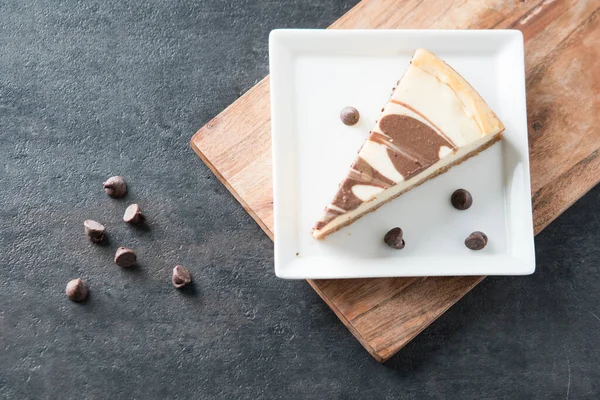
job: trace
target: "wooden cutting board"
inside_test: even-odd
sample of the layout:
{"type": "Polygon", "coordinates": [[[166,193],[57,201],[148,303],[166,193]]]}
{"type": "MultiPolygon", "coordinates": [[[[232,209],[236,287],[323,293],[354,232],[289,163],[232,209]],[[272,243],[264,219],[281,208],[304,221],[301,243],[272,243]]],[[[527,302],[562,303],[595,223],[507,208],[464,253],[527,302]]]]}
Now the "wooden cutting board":
{"type": "MultiPolygon", "coordinates": [[[[525,40],[528,119],[535,233],[539,232],[579,198],[600,181],[600,131],[597,127],[600,113],[600,0],[558,0],[528,1],[484,0],[364,0],[329,27],[338,29],[377,28],[410,28],[467,29],[508,28],[522,30],[525,40]]],[[[346,280],[313,280],[308,282],[326,302],[365,348],[381,363],[388,359],[482,280],[481,277],[394,278],[346,280]]],[[[267,77],[260,82],[197,132],[190,142],[194,150],[273,240],[269,82],[267,77]]]]}

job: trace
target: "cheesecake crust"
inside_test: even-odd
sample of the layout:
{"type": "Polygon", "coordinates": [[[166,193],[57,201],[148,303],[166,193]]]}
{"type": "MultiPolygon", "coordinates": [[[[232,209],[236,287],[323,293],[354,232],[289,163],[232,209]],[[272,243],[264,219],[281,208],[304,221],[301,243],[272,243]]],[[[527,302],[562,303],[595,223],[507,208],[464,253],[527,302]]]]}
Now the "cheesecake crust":
{"type": "Polygon", "coordinates": [[[441,82],[449,86],[455,92],[457,96],[464,105],[466,114],[472,116],[481,129],[483,136],[504,130],[505,128],[503,124],[477,91],[457,72],[448,64],[430,52],[424,49],[417,49],[411,61],[411,64],[434,76],[441,82]]]}

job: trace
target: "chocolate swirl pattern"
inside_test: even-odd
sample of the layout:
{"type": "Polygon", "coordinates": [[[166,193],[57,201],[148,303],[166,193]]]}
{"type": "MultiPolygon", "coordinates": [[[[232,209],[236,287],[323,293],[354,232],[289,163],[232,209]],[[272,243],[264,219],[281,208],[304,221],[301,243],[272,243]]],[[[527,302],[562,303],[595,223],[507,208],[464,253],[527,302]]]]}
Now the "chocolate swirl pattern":
{"type": "Polygon", "coordinates": [[[321,238],[358,218],[389,200],[471,156],[500,139],[504,127],[484,101],[459,74],[434,55],[420,48],[415,53],[409,67],[395,89],[378,122],[361,148],[356,159],[331,202],[325,209],[324,215],[316,224],[313,230],[313,237],[321,238]]]}
{"type": "Polygon", "coordinates": [[[322,227],[338,216],[355,209],[363,203],[370,200],[383,190],[402,180],[407,180],[436,162],[440,159],[440,153],[444,154],[443,148],[456,149],[455,145],[446,139],[425,123],[407,115],[399,114],[390,114],[383,117],[378,124],[378,128],[381,132],[373,131],[340,187],[331,203],[326,209],[324,218],[317,223],[316,227],[322,227]],[[378,169],[372,164],[385,164],[392,165],[397,174],[389,174],[389,168],[378,169]],[[367,150],[376,145],[385,147],[385,153],[367,150]],[[368,160],[383,157],[387,157],[387,162],[383,162],[379,159],[374,159],[372,163],[368,160]]]}

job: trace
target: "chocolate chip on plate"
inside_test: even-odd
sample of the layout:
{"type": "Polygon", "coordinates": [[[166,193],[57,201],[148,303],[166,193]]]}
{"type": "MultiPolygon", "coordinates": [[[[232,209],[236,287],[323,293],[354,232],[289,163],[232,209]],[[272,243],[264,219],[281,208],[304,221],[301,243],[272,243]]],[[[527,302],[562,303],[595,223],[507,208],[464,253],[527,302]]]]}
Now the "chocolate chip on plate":
{"type": "Polygon", "coordinates": [[[473,200],[471,194],[467,190],[463,189],[458,189],[452,194],[451,198],[451,202],[454,207],[459,210],[465,210],[471,207],[473,200]]]}
{"type": "Polygon", "coordinates": [[[66,287],[66,294],[69,299],[76,302],[81,302],[87,297],[88,293],[88,286],[84,281],[79,278],[69,281],[66,287]]]}
{"type": "Polygon", "coordinates": [[[145,218],[143,214],[142,215],[141,210],[138,204],[132,204],[126,208],[123,218],[124,221],[128,223],[138,223],[143,222],[145,218]]]}
{"type": "Polygon", "coordinates": [[[96,243],[101,243],[104,239],[105,231],[105,227],[101,224],[96,221],[92,220],[85,220],[84,223],[85,232],[91,242],[96,243]]]}
{"type": "Polygon", "coordinates": [[[384,237],[384,242],[389,246],[395,249],[403,249],[405,246],[405,242],[403,239],[403,232],[401,228],[395,227],[386,233],[384,237]]]}
{"type": "Polygon", "coordinates": [[[126,182],[123,177],[119,176],[113,176],[103,183],[104,188],[106,193],[110,196],[114,198],[118,198],[122,197],[126,194],[127,190],[126,182]]]}
{"type": "Polygon", "coordinates": [[[192,281],[190,273],[188,269],[180,265],[174,267],[172,274],[172,283],[174,287],[178,288],[182,288],[188,284],[192,281]]]}
{"type": "Polygon", "coordinates": [[[131,267],[136,264],[137,258],[136,253],[132,250],[124,247],[119,247],[116,252],[114,262],[118,265],[122,267],[131,267]]]}
{"type": "Polygon", "coordinates": [[[360,115],[357,109],[353,107],[346,107],[341,110],[340,114],[340,118],[344,124],[350,126],[354,125],[359,121],[360,115]]]}
{"type": "Polygon", "coordinates": [[[488,239],[487,235],[479,231],[475,231],[468,236],[465,240],[465,246],[472,250],[481,250],[487,245],[488,239]]]}

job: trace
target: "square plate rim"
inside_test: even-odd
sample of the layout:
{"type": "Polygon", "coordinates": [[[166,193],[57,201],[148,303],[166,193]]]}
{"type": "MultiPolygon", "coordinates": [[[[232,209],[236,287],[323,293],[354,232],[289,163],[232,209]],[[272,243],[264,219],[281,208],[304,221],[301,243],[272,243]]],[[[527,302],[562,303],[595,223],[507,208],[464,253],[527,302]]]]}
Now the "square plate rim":
{"type": "MultiPolygon", "coordinates": [[[[480,30],[408,29],[366,29],[344,30],[306,29],[274,29],[269,36],[269,49],[270,83],[273,169],[273,194],[275,246],[275,273],[278,277],[288,279],[336,279],[423,276],[452,276],[456,273],[428,274],[417,274],[401,272],[395,275],[380,275],[374,272],[358,275],[331,275],[323,274],[316,276],[298,273],[298,268],[282,268],[281,253],[281,242],[277,237],[278,225],[282,222],[277,199],[277,193],[281,187],[281,177],[277,167],[277,157],[279,144],[278,137],[275,132],[279,131],[280,123],[278,116],[279,105],[277,101],[279,87],[277,80],[283,78],[279,74],[278,61],[280,49],[275,49],[284,41],[290,39],[295,40],[301,36],[313,40],[324,36],[349,38],[353,36],[382,36],[395,35],[400,38],[406,35],[424,35],[431,38],[440,35],[459,35],[484,36],[489,35],[518,41],[518,53],[511,56],[518,57],[519,65],[518,82],[515,83],[519,91],[519,99],[522,99],[523,107],[519,107],[518,123],[520,128],[527,134],[527,127],[524,51],[523,34],[518,30],[494,30],[484,29],[480,30]]],[[[527,150],[519,160],[524,165],[523,178],[527,184],[522,197],[528,196],[528,201],[522,205],[526,210],[528,237],[528,257],[524,260],[508,254],[506,258],[525,263],[527,267],[510,273],[493,275],[525,275],[532,274],[535,270],[535,255],[531,198],[529,158],[529,154],[527,150]]],[[[461,275],[492,275],[488,272],[460,274],[461,275]]],[[[302,261],[296,259],[287,262],[288,266],[302,261]]],[[[501,46],[492,50],[492,55],[501,50],[501,46]]],[[[490,257],[498,258],[503,256],[499,254],[490,257]]],[[[525,138],[526,144],[529,139],[525,138]]]]}

